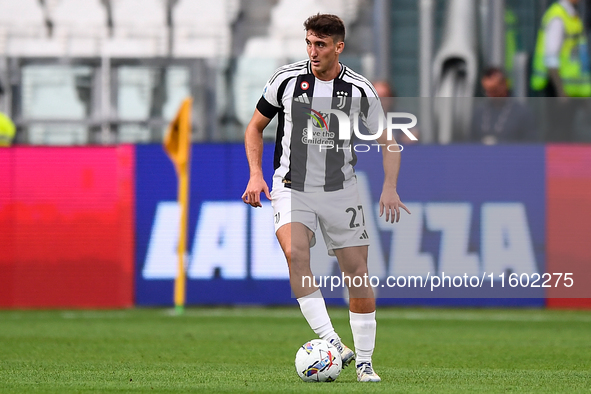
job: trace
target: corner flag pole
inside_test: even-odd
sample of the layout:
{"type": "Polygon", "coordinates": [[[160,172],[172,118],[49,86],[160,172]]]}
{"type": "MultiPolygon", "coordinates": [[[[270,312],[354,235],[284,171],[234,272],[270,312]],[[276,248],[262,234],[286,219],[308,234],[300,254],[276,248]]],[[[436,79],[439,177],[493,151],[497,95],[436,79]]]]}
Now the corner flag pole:
{"type": "Polygon", "coordinates": [[[178,266],[174,289],[174,302],[177,313],[182,314],[184,309],[186,294],[186,268],[185,259],[187,247],[187,230],[189,199],[189,178],[191,143],[191,111],[193,99],[190,96],[183,101],[174,119],[170,124],[165,135],[163,143],[164,149],[173,163],[177,174],[178,182],[178,202],[180,209],[180,228],[178,248],[178,266]]]}

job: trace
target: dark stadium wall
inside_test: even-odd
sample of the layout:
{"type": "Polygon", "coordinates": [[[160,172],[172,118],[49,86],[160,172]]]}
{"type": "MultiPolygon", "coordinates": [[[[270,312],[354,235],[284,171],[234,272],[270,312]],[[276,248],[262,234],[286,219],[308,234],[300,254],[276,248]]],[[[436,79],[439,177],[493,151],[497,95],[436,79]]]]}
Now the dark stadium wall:
{"type": "Polygon", "coordinates": [[[100,147],[17,147],[0,150],[0,257],[0,308],[100,308],[129,307],[133,305],[134,186],[135,150],[134,146],[100,147]]]}

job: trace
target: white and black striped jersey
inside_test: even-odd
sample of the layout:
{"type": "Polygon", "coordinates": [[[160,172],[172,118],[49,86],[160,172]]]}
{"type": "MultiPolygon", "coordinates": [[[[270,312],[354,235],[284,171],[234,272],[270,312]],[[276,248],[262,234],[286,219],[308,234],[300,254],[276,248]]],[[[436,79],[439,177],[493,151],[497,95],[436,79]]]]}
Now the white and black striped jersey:
{"type": "MultiPolygon", "coordinates": [[[[335,114],[323,113],[323,110],[340,110],[349,116],[351,128],[355,119],[360,119],[368,131],[375,134],[379,129],[378,119],[384,115],[379,99],[373,86],[367,79],[340,63],[341,71],[335,79],[328,81],[318,80],[311,71],[311,62],[307,60],[280,67],[267,83],[257,106],[258,112],[271,119],[278,113],[278,123],[275,146],[273,188],[286,187],[301,191],[333,191],[342,189],[356,182],[354,167],[357,159],[350,140],[339,139],[339,123],[335,114]],[[313,139],[308,138],[307,129],[311,118],[313,123],[313,139]]],[[[348,130],[349,136],[353,130],[348,130]]]]}

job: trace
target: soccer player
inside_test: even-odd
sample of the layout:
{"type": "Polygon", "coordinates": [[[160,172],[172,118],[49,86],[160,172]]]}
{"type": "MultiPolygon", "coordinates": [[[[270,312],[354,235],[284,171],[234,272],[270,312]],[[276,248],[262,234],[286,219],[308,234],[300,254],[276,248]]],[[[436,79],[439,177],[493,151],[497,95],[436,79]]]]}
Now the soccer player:
{"type": "MultiPolygon", "coordinates": [[[[339,57],[344,48],[345,25],[337,15],[317,14],[307,19],[304,24],[306,35],[305,39],[309,59],[279,68],[267,83],[252,118],[245,131],[245,148],[250,170],[250,178],[242,199],[253,207],[261,207],[261,192],[271,201],[274,211],[275,232],[287,260],[292,290],[309,325],[319,337],[333,344],[341,354],[344,367],[356,359],[357,379],[361,382],[380,382],[380,378],[373,369],[372,362],[376,334],[375,299],[371,286],[349,286],[350,321],[356,353],[344,345],[332,326],[321,291],[308,281],[306,286],[301,278],[312,277],[310,266],[310,248],[315,242],[315,231],[319,222],[330,255],[336,256],[345,278],[362,277],[368,273],[367,264],[369,237],[366,230],[353,167],[357,159],[348,139],[340,140],[335,117],[317,118],[317,126],[330,125],[328,130],[315,131],[312,139],[307,131],[308,117],[302,115],[322,114],[322,109],[339,109],[353,115],[356,111],[370,132],[377,132],[382,124],[377,121],[383,114],[379,99],[371,83],[339,62],[339,57]],[[277,113],[279,117],[275,149],[273,188],[270,194],[262,172],[263,130],[277,113]]],[[[380,202],[380,217],[384,214],[386,221],[398,222],[401,208],[410,213],[398,196],[396,186],[400,163],[400,154],[397,149],[391,150],[384,148],[397,142],[383,132],[377,140],[383,147],[382,151],[385,176],[380,202]]]]}

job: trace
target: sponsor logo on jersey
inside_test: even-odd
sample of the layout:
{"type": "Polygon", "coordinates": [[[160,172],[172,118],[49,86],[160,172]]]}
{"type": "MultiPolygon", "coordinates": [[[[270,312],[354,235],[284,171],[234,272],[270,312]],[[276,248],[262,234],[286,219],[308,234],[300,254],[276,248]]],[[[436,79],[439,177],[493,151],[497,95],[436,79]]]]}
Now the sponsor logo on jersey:
{"type": "Polygon", "coordinates": [[[312,109],[310,109],[312,113],[305,113],[312,118],[314,127],[320,128],[325,130],[328,131],[328,125],[325,118],[327,115],[322,114],[322,113],[312,109]]]}
{"type": "Polygon", "coordinates": [[[305,93],[303,93],[303,94],[299,96],[294,99],[297,103],[298,102],[306,104],[310,104],[310,101],[308,95],[305,93]]]}

